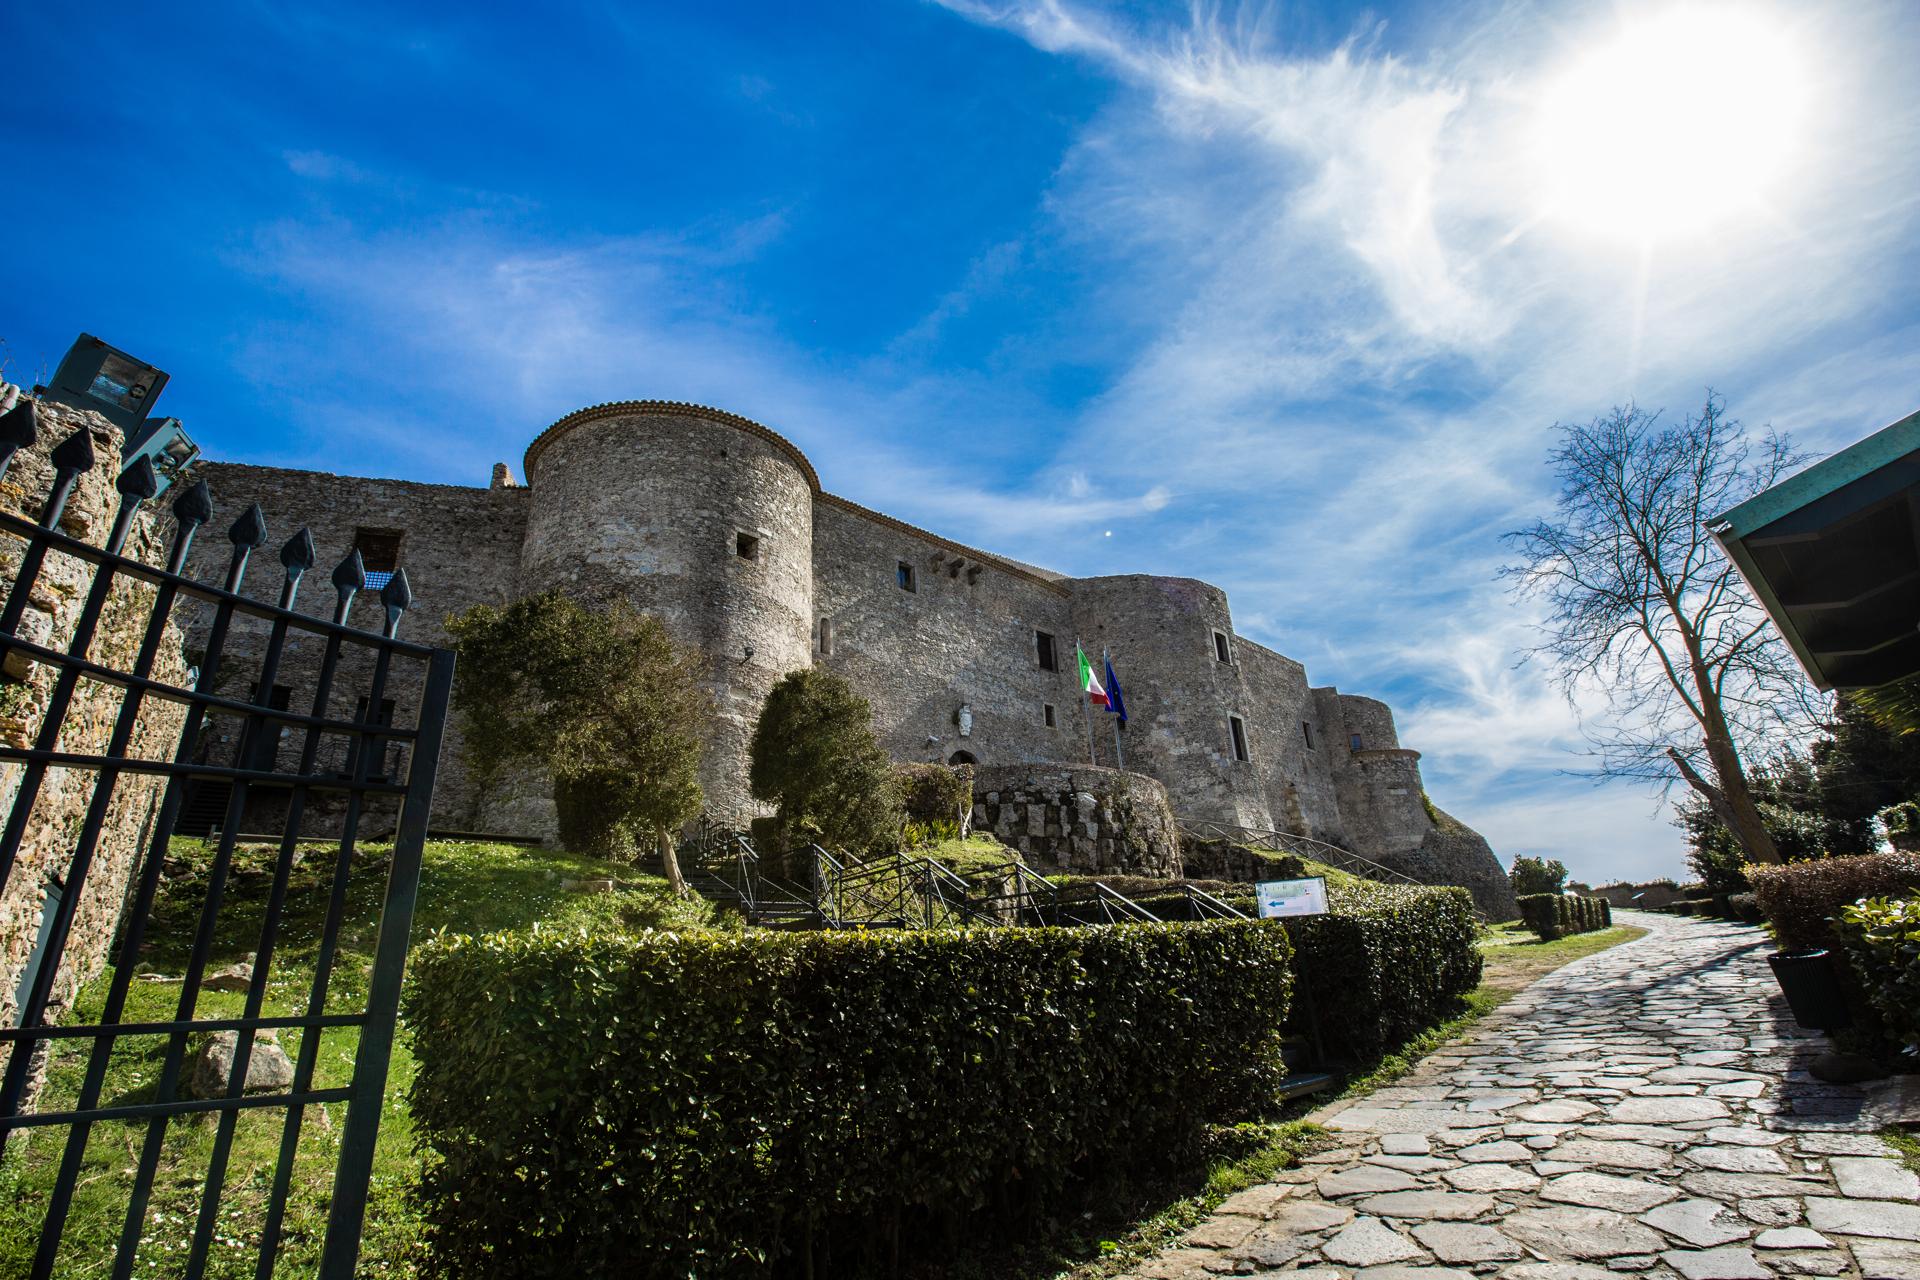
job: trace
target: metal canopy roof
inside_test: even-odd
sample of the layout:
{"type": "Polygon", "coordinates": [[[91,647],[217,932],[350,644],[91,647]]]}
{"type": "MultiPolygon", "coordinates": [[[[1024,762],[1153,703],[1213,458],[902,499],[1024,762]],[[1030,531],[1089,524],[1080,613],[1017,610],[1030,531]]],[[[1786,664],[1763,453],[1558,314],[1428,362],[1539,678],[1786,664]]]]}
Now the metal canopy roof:
{"type": "Polygon", "coordinates": [[[1788,641],[1815,684],[1822,689],[1870,687],[1920,673],[1920,413],[1915,413],[1776,485],[1709,522],[1710,529],[1788,641]]]}

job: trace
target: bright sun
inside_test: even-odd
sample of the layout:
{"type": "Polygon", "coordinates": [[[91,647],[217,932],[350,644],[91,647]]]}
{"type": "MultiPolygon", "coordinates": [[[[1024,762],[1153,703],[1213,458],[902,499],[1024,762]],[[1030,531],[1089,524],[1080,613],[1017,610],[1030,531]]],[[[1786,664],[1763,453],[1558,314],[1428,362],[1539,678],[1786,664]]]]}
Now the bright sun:
{"type": "Polygon", "coordinates": [[[1806,94],[1799,58],[1786,32],[1748,9],[1687,6],[1653,14],[1631,23],[1609,42],[1584,54],[1550,86],[1541,107],[1537,137],[1548,215],[1580,226],[1643,243],[1698,234],[1759,207],[1788,170],[1796,150],[1806,94]]]}

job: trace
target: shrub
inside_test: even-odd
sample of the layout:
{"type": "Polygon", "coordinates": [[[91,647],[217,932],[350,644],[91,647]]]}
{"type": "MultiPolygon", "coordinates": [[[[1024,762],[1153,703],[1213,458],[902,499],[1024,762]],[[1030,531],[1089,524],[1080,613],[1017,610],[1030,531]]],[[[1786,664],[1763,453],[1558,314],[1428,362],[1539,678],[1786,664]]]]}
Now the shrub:
{"type": "Polygon", "coordinates": [[[1565,894],[1537,894],[1518,897],[1522,921],[1542,940],[1550,941],[1568,935],[1608,928],[1611,924],[1611,906],[1605,899],[1565,894]]]}
{"type": "Polygon", "coordinates": [[[960,823],[973,807],[973,774],[970,766],[953,767],[935,764],[906,764],[893,767],[901,802],[908,820],[927,824],[952,823],[957,836],[960,823]]]}
{"type": "MultiPolygon", "coordinates": [[[[888,1241],[937,1250],[963,1227],[976,1239],[1044,1208],[1080,1174],[1130,1170],[1199,1152],[1207,1124],[1245,1118],[1274,1096],[1290,982],[1287,932],[1267,921],[1187,925],[870,934],[511,934],[436,939],[417,954],[405,1014],[420,1065],[411,1090],[414,1129],[433,1150],[420,1192],[435,1274],[463,1277],[760,1275],[814,1241],[888,1241]]],[[[848,1274],[844,1258],[823,1273],[848,1274]]]]}
{"type": "Polygon", "coordinates": [[[789,673],[774,685],[760,713],[749,746],[749,782],[755,799],[776,804],[791,843],[803,832],[816,832],[823,843],[862,852],[890,845],[899,832],[902,816],[893,770],[873,731],[871,706],[843,678],[823,670],[807,668],[789,673]]]}
{"type": "Polygon", "coordinates": [[[1854,971],[1889,1034],[1911,1055],[1920,1055],[1920,899],[1893,899],[1878,897],[1840,907],[1837,928],[1854,971]]]}
{"type": "Polygon", "coordinates": [[[712,710],[704,657],[672,640],[662,623],[618,599],[603,610],[589,609],[555,590],[497,607],[483,604],[446,618],[445,626],[460,655],[454,695],[471,759],[483,789],[510,764],[538,764],[556,780],[554,796],[569,846],[579,852],[629,859],[650,838],[676,888],[681,883],[670,836],[699,813],[704,797],[698,778],[701,744],[712,710]]]}
{"type": "Polygon", "coordinates": [[[1516,895],[1558,894],[1564,885],[1568,874],[1567,868],[1559,861],[1523,856],[1516,859],[1510,873],[1510,882],[1516,895]]]}
{"type": "Polygon", "coordinates": [[[1309,999],[1331,1050],[1369,1059],[1456,1011],[1462,998],[1478,984],[1481,970],[1472,900],[1466,890],[1455,887],[1396,886],[1364,883],[1329,889],[1330,915],[1288,921],[1293,940],[1296,989],[1304,1002],[1309,999]]]}
{"type": "Polygon", "coordinates": [[[1749,864],[1745,870],[1761,909],[1782,948],[1789,950],[1838,945],[1833,923],[1842,906],[1870,897],[1905,897],[1920,889],[1920,854],[1888,853],[1803,861],[1777,865],[1749,864]]]}

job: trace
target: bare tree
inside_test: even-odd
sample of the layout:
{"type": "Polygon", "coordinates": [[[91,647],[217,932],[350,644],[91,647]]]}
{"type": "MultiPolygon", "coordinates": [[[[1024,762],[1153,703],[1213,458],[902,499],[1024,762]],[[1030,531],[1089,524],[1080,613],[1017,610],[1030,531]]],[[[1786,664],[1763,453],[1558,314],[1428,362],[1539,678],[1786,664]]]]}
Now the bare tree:
{"type": "Polygon", "coordinates": [[[1749,435],[1710,390],[1701,413],[1671,426],[1635,406],[1617,408],[1585,425],[1557,425],[1562,439],[1549,459],[1561,487],[1553,517],[1507,536],[1522,561],[1503,570],[1520,595],[1546,603],[1545,641],[1529,655],[1548,660],[1570,702],[1596,692],[1607,700],[1604,724],[1585,724],[1602,776],[1634,778],[1666,785],[1680,779],[1704,798],[1753,862],[1781,861],[1749,789],[1743,761],[1810,729],[1818,699],[1780,637],[1705,529],[1705,522],[1769,486],[1805,461],[1780,434],[1749,435]]]}

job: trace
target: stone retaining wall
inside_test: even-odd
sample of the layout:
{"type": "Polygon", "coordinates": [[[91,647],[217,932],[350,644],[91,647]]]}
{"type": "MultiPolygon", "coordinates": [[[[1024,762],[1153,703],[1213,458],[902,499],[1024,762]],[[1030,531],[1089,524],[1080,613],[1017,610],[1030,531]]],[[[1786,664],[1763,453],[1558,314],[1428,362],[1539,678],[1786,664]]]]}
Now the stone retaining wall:
{"type": "MultiPolygon", "coordinates": [[[[17,1020],[16,993],[40,932],[53,882],[66,880],[97,775],[90,770],[54,768],[46,773],[0,901],[0,1022],[12,1027],[17,1020]]],[[[59,1022],[80,988],[101,974],[134,867],[148,836],[164,782],[152,774],[122,774],[113,792],[58,970],[48,1021],[59,1022]]],[[[78,478],[58,527],[62,533],[102,546],[120,506],[115,484],[121,465],[121,433],[98,414],[45,403],[40,408],[40,442],[15,456],[0,490],[6,509],[37,520],[53,476],[50,451],[76,431],[90,431],[96,465],[78,478]]],[[[90,566],[57,552],[48,556],[31,592],[19,633],[44,646],[63,649],[69,644],[94,578],[90,566]]],[[[57,672],[17,653],[8,655],[0,682],[0,740],[17,747],[35,746],[57,672]]],[[[108,597],[89,652],[92,660],[124,670],[132,667],[148,622],[152,587],[119,579],[108,597]]],[[[99,682],[82,680],[61,723],[58,747],[72,753],[104,752],[121,709],[122,690],[99,682]]],[[[180,704],[147,697],[141,705],[127,754],[149,759],[171,757],[184,719],[180,704]]],[[[173,521],[144,514],[136,517],[125,554],[151,564],[161,564],[173,521]]],[[[165,684],[184,685],[186,668],[180,631],[168,625],[151,674],[165,684]]],[[[20,566],[23,543],[9,536],[0,538],[0,598],[20,566]]],[[[24,765],[0,764],[0,811],[10,812],[19,797],[24,765]]]]}
{"type": "Polygon", "coordinates": [[[975,772],[973,828],[991,833],[1035,862],[1052,864],[1075,873],[1124,873],[1167,878],[1181,875],[1179,842],[1165,788],[1151,777],[1092,766],[1020,765],[979,767],[975,772]]]}

